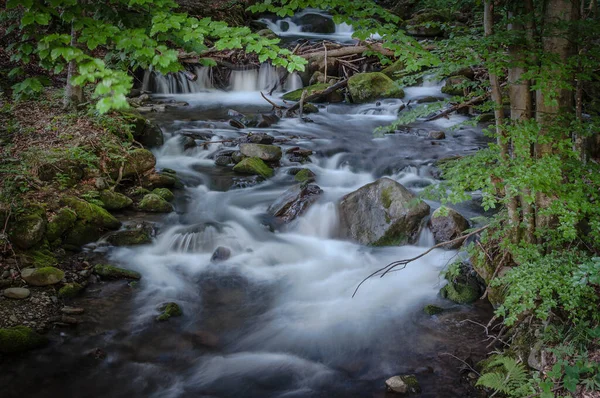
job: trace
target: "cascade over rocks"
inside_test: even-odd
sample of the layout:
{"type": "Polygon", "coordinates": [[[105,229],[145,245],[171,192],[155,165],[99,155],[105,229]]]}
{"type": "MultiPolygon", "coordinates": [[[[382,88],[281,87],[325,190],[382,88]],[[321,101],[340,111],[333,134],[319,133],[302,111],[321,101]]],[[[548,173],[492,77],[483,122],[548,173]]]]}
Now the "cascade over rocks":
{"type": "Polygon", "coordinates": [[[399,245],[416,242],[422,224],[422,220],[429,215],[430,207],[398,182],[388,178],[381,178],[374,182],[366,185],[343,197],[339,205],[340,215],[340,233],[343,238],[347,238],[368,245],[382,246],[399,245]]]}
{"type": "Polygon", "coordinates": [[[314,184],[299,184],[287,190],[268,208],[268,212],[282,221],[282,222],[287,223],[293,220],[304,213],[312,204],[316,202],[323,192],[323,190],[318,186],[314,184]]]}

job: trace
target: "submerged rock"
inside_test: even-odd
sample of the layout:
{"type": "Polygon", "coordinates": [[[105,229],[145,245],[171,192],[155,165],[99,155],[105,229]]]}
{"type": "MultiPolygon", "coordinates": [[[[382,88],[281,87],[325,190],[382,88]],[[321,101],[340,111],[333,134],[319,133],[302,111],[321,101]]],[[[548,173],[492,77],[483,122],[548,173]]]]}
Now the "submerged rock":
{"type": "Polygon", "coordinates": [[[430,131],[428,134],[428,138],[435,140],[441,140],[446,138],[445,132],[441,131],[433,130],[435,131],[430,131]]]}
{"type": "Polygon", "coordinates": [[[384,74],[380,72],[373,72],[371,73],[363,73],[352,76],[348,81],[348,88],[351,96],[354,103],[364,103],[374,101],[378,99],[389,98],[404,98],[404,92],[402,88],[398,87],[394,81],[384,74]]]}
{"type": "Polygon", "coordinates": [[[41,268],[27,268],[22,270],[21,275],[22,279],[26,281],[29,285],[36,286],[46,286],[56,284],[60,282],[64,277],[65,275],[63,271],[57,268],[53,267],[45,267],[41,268]]]}
{"type": "Polygon", "coordinates": [[[141,275],[137,272],[120,268],[114,266],[103,264],[99,264],[94,267],[94,272],[98,275],[105,278],[110,279],[140,279],[141,275]]]}
{"type": "Polygon", "coordinates": [[[6,354],[10,354],[22,352],[41,347],[47,344],[48,340],[31,329],[31,328],[23,326],[16,326],[16,327],[0,329],[0,353],[6,354]]]}
{"type": "Polygon", "coordinates": [[[340,205],[340,230],[342,237],[351,239],[366,245],[385,246],[398,245],[415,242],[424,218],[429,215],[429,206],[397,182],[388,178],[382,178],[374,182],[366,185],[342,198],[340,205]]]}
{"type": "Polygon", "coordinates": [[[163,312],[155,319],[158,321],[166,321],[172,317],[178,317],[183,315],[183,312],[178,304],[173,302],[168,302],[170,303],[165,303],[160,306],[159,310],[163,312]]]}
{"type": "MultiPolygon", "coordinates": [[[[449,208],[438,208],[432,215],[429,224],[429,226],[434,236],[436,243],[446,242],[457,238],[461,236],[463,232],[469,228],[469,223],[461,214],[454,210],[449,208]]],[[[460,247],[463,242],[459,242],[445,247],[449,249],[456,249],[460,247]]]]}
{"type": "Polygon", "coordinates": [[[261,159],[257,157],[249,157],[251,158],[246,158],[241,161],[233,167],[233,171],[244,174],[248,174],[257,175],[268,178],[273,176],[273,170],[261,159]]]}
{"type": "Polygon", "coordinates": [[[388,391],[396,393],[405,395],[421,393],[421,389],[419,383],[414,375],[404,375],[402,376],[394,376],[386,380],[385,384],[388,390],[388,391]]]}
{"type": "Polygon", "coordinates": [[[314,184],[301,184],[293,187],[284,192],[268,209],[268,212],[281,220],[285,223],[289,222],[301,215],[307,210],[309,206],[316,202],[323,192],[321,188],[314,184]]]}

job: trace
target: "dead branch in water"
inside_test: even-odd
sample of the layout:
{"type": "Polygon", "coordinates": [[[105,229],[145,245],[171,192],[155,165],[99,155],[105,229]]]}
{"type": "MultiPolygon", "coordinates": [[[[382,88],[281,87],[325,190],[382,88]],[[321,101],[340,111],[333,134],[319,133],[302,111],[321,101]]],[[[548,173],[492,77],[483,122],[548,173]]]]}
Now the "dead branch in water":
{"type": "MultiPolygon", "coordinates": [[[[315,92],[312,94],[307,96],[304,100],[306,102],[310,102],[320,98],[340,89],[346,87],[348,83],[348,79],[345,79],[331,86],[324,90],[315,92]]],[[[292,112],[296,110],[300,107],[300,102],[298,102],[287,110],[288,116],[292,112]]]]}
{"type": "Polygon", "coordinates": [[[415,257],[392,262],[384,267],[379,269],[368,276],[361,281],[356,288],[351,298],[354,298],[359,289],[366,281],[375,276],[379,274],[380,278],[384,277],[388,273],[398,267],[402,267],[399,269],[404,269],[408,264],[417,260],[423,257],[431,252],[435,249],[461,242],[472,236],[477,234],[483,231],[489,227],[485,226],[478,229],[467,234],[449,241],[440,243],[435,245],[426,251],[415,257]]]}
{"type": "Polygon", "coordinates": [[[287,109],[284,107],[276,104],[270,100],[264,95],[262,91],[260,93],[263,99],[265,99],[268,103],[272,105],[274,109],[278,109],[282,110],[283,109],[287,109]]]}

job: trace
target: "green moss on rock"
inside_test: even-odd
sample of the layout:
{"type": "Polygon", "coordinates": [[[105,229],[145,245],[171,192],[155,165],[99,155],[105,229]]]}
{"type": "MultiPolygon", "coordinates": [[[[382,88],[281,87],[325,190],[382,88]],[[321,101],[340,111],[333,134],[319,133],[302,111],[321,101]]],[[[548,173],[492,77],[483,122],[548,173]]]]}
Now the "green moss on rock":
{"type": "Polygon", "coordinates": [[[46,233],[46,237],[49,242],[54,242],[62,237],[67,231],[73,227],[77,217],[76,213],[72,210],[68,208],[64,207],[59,210],[56,214],[49,222],[47,226],[46,233]]]}
{"type": "Polygon", "coordinates": [[[102,229],[118,229],[121,224],[119,221],[106,210],[99,206],[74,197],[63,198],[62,203],[73,209],[77,215],[77,221],[86,224],[95,226],[102,229]]]}
{"type": "Polygon", "coordinates": [[[474,302],[478,299],[480,295],[480,291],[478,286],[474,282],[460,283],[454,282],[450,282],[440,290],[441,296],[459,304],[469,304],[474,302]]]}
{"type": "Polygon", "coordinates": [[[63,271],[57,268],[53,267],[45,267],[41,268],[26,268],[21,271],[21,275],[22,279],[26,281],[29,285],[36,286],[43,286],[52,285],[58,283],[63,279],[65,275],[63,271]]]}
{"type": "Polygon", "coordinates": [[[301,183],[306,182],[311,182],[315,181],[315,173],[313,172],[309,169],[302,169],[295,175],[295,179],[296,181],[301,183]]]}
{"type": "Polygon", "coordinates": [[[273,177],[273,171],[262,159],[255,157],[244,159],[235,166],[233,168],[234,171],[239,173],[246,174],[259,175],[265,178],[273,177]]]}
{"type": "Polygon", "coordinates": [[[130,198],[120,193],[109,190],[104,190],[99,193],[99,198],[103,203],[105,209],[112,210],[120,210],[128,207],[133,204],[133,200],[130,198]]]}
{"type": "Polygon", "coordinates": [[[389,98],[404,98],[404,91],[396,85],[394,81],[384,74],[380,72],[373,72],[371,73],[363,73],[352,76],[348,81],[348,88],[353,101],[353,102],[358,103],[372,102],[378,99],[389,98]]]}
{"type": "Polygon", "coordinates": [[[171,318],[172,317],[178,317],[183,315],[183,312],[178,304],[173,302],[163,304],[159,309],[163,312],[155,319],[158,321],[165,321],[171,318]]]}
{"type": "Polygon", "coordinates": [[[77,283],[68,283],[63,286],[63,287],[59,289],[58,294],[59,297],[64,298],[72,298],[77,296],[84,288],[81,284],[77,283]]]}
{"type": "Polygon", "coordinates": [[[40,206],[31,206],[18,216],[11,226],[9,235],[12,243],[22,249],[28,249],[38,244],[43,238],[45,234],[47,226],[47,221],[45,215],[45,210],[40,206]]]}
{"type": "Polygon", "coordinates": [[[428,315],[436,315],[441,313],[444,312],[444,309],[440,307],[431,304],[424,306],[423,311],[428,315]]]}
{"type": "Polygon", "coordinates": [[[57,265],[58,261],[54,254],[49,250],[44,248],[37,250],[31,251],[26,254],[24,260],[30,265],[36,268],[53,267],[57,265]]]}
{"type": "Polygon", "coordinates": [[[17,326],[15,327],[0,329],[0,353],[9,354],[18,353],[41,347],[47,344],[48,342],[47,338],[38,334],[30,328],[23,326],[17,326]]]}
{"type": "Polygon", "coordinates": [[[137,272],[105,264],[99,264],[94,267],[94,272],[98,275],[105,278],[110,279],[140,279],[141,275],[137,272]]]}
{"type": "Polygon", "coordinates": [[[144,196],[142,200],[139,205],[139,209],[143,211],[161,213],[167,213],[173,211],[173,206],[160,196],[152,193],[144,196]]]}
{"type": "Polygon", "coordinates": [[[128,230],[118,231],[114,233],[107,237],[107,241],[114,246],[131,246],[150,243],[153,241],[150,235],[147,230],[141,229],[134,229],[128,230]]]}
{"type": "MultiPolygon", "coordinates": [[[[296,90],[287,93],[283,95],[282,99],[289,101],[293,101],[297,102],[301,99],[303,91],[307,91],[307,96],[309,96],[323,90],[327,89],[330,85],[326,83],[318,83],[296,90]]],[[[338,92],[334,92],[323,98],[316,100],[312,102],[320,102],[324,101],[333,102],[339,102],[343,101],[342,95],[338,92]]]]}
{"type": "Polygon", "coordinates": [[[174,195],[170,189],[166,188],[157,188],[152,191],[152,193],[159,196],[165,200],[170,202],[170,201],[174,200],[174,195]]]}

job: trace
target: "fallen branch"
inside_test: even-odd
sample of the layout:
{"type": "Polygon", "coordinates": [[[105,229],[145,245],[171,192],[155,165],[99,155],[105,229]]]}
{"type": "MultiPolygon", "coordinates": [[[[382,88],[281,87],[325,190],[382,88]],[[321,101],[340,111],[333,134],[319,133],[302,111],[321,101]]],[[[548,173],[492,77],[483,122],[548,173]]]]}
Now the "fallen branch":
{"type": "MultiPolygon", "coordinates": [[[[387,56],[394,57],[394,52],[390,50],[386,49],[380,44],[370,44],[372,45],[352,46],[345,47],[338,49],[326,51],[329,57],[338,57],[350,55],[361,54],[367,51],[373,51],[381,54],[387,56]]],[[[306,58],[321,57],[325,55],[325,51],[317,51],[313,52],[305,53],[300,55],[301,57],[306,58]]]]}
{"type": "Polygon", "coordinates": [[[284,107],[276,104],[270,100],[264,95],[262,91],[260,93],[263,99],[265,99],[268,103],[272,105],[274,109],[287,109],[284,107]]]}
{"type": "Polygon", "coordinates": [[[403,267],[400,269],[404,269],[408,264],[417,260],[423,257],[431,252],[435,249],[461,242],[472,236],[477,234],[483,231],[489,227],[485,226],[478,229],[467,234],[449,241],[440,243],[435,245],[426,251],[415,257],[408,259],[396,261],[389,264],[384,267],[379,269],[368,276],[361,281],[356,288],[352,296],[354,298],[360,287],[369,279],[381,273],[380,278],[384,277],[388,273],[398,267],[403,267]]]}
{"type": "Polygon", "coordinates": [[[438,355],[446,355],[458,360],[463,363],[466,367],[479,376],[481,376],[481,374],[477,371],[470,365],[464,360],[452,354],[443,352],[445,353],[441,353],[438,355]]]}
{"type": "MultiPolygon", "coordinates": [[[[346,87],[348,83],[348,79],[345,79],[331,86],[324,90],[316,92],[312,94],[307,96],[304,100],[306,102],[310,102],[320,98],[340,89],[346,87]]],[[[300,107],[300,101],[288,109],[288,114],[296,110],[300,107]]]]}
{"type": "Polygon", "coordinates": [[[474,98],[470,100],[463,103],[458,104],[451,107],[438,114],[426,119],[427,122],[435,120],[448,115],[463,108],[471,106],[476,105],[485,101],[490,95],[490,92],[485,94],[474,98]]]}

